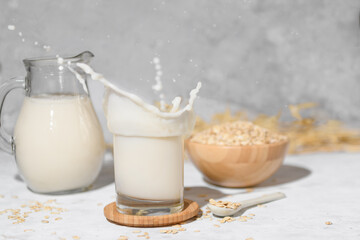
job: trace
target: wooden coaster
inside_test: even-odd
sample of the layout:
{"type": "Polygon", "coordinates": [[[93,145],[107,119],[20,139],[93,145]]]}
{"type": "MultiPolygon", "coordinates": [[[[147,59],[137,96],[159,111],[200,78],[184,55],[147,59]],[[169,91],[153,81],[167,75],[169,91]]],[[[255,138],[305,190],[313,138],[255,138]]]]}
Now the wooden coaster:
{"type": "Polygon", "coordinates": [[[185,221],[197,215],[199,210],[199,205],[195,201],[184,199],[184,207],[181,212],[167,215],[155,216],[144,216],[128,215],[117,212],[115,201],[109,204],[104,208],[104,214],[107,219],[108,220],[113,223],[127,226],[136,227],[156,227],[172,225],[180,223],[185,221]]]}

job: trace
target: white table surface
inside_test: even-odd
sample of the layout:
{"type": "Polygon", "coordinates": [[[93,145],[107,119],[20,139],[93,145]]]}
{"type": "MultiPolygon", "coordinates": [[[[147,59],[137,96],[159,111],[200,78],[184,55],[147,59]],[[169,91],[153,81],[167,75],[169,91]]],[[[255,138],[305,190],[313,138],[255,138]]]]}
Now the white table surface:
{"type": "Polygon", "coordinates": [[[254,218],[246,222],[236,221],[222,224],[215,218],[204,218],[189,222],[183,225],[187,230],[176,234],[161,234],[160,230],[173,228],[171,227],[140,229],[120,226],[108,222],[103,215],[103,206],[115,200],[112,160],[109,153],[106,158],[103,169],[92,190],[86,192],[69,195],[57,196],[40,195],[29,191],[17,175],[17,170],[13,156],[0,152],[0,211],[9,208],[28,212],[28,208],[21,208],[21,205],[34,201],[44,202],[50,199],[56,199],[56,203],[49,204],[69,210],[58,215],[52,215],[45,211],[31,213],[24,223],[12,224],[13,220],[8,219],[8,214],[0,214],[0,239],[72,239],[75,235],[83,239],[117,239],[121,235],[125,235],[132,239],[146,239],[138,236],[142,233],[132,233],[137,230],[149,232],[150,239],[241,239],[252,238],[257,239],[360,239],[360,154],[339,153],[292,156],[288,156],[284,164],[275,175],[249,193],[244,189],[229,189],[212,186],[204,181],[201,175],[190,162],[185,162],[185,198],[196,200],[203,207],[205,203],[204,198],[218,198],[223,197],[227,194],[233,194],[228,199],[234,201],[252,197],[276,191],[281,191],[288,195],[286,199],[266,204],[266,207],[256,207],[248,209],[243,215],[255,214],[254,218]],[[49,223],[41,223],[45,215],[50,215],[49,223]],[[333,225],[326,225],[325,221],[331,221],[333,225]],[[54,217],[61,217],[61,220],[55,221],[54,217]],[[209,197],[199,197],[204,193],[209,197]],[[24,232],[25,228],[33,231],[24,232]],[[214,224],[221,225],[215,228],[214,224]]]}

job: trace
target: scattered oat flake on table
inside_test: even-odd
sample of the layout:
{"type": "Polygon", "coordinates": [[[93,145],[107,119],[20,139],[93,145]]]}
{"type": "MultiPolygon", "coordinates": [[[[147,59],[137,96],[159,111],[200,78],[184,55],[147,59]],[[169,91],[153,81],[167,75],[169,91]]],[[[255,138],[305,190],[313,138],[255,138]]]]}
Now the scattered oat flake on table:
{"type": "Polygon", "coordinates": [[[17,199],[18,199],[18,196],[14,195],[13,194],[12,198],[17,199]]]}
{"type": "Polygon", "coordinates": [[[250,238],[246,238],[245,240],[254,240],[251,236],[250,238]]]}
{"type": "Polygon", "coordinates": [[[214,224],[214,227],[220,227],[220,225],[214,224]]]}
{"type": "Polygon", "coordinates": [[[61,217],[57,217],[56,219],[55,217],[55,221],[56,221],[63,219],[61,217]]]}
{"type": "Polygon", "coordinates": [[[116,240],[128,240],[128,237],[124,235],[122,235],[116,240]]]}
{"type": "Polygon", "coordinates": [[[218,221],[221,223],[230,222],[235,221],[235,218],[234,218],[227,216],[218,221]]]}
{"type": "Polygon", "coordinates": [[[49,223],[49,221],[47,220],[43,220],[40,222],[45,223],[49,223]]]}
{"type": "Polygon", "coordinates": [[[194,230],[194,232],[200,232],[200,230],[194,230]]]}
{"type": "Polygon", "coordinates": [[[325,224],[327,225],[331,225],[334,224],[330,221],[326,221],[325,224]]]}
{"type": "Polygon", "coordinates": [[[150,237],[146,231],[143,235],[137,235],[137,237],[143,237],[147,239],[150,239],[150,237]]]}
{"type": "Polygon", "coordinates": [[[75,235],[76,236],[72,236],[73,239],[80,239],[80,237],[75,235]]]}
{"type": "Polygon", "coordinates": [[[268,206],[263,204],[258,204],[257,207],[264,208],[268,206]]]}
{"type": "Polygon", "coordinates": [[[24,229],[24,232],[34,232],[34,230],[32,229],[24,229]]]}
{"type": "Polygon", "coordinates": [[[134,233],[140,233],[142,231],[139,230],[135,230],[137,231],[131,231],[134,233]]]}
{"type": "Polygon", "coordinates": [[[178,230],[176,229],[170,229],[166,230],[160,230],[160,233],[169,234],[177,234],[178,232],[178,230]]]}
{"type": "Polygon", "coordinates": [[[247,216],[243,215],[245,216],[240,216],[238,220],[241,221],[246,222],[246,221],[254,218],[247,216]]]}

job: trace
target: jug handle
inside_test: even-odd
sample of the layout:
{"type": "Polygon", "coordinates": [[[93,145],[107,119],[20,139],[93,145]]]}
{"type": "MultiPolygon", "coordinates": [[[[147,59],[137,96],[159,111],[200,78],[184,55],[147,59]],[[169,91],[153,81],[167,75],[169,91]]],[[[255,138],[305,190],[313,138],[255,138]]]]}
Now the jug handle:
{"type": "Polygon", "coordinates": [[[17,77],[9,80],[4,83],[0,86],[0,148],[6,152],[12,154],[13,154],[15,149],[13,136],[7,133],[3,127],[2,120],[2,113],[4,101],[9,92],[10,92],[15,89],[20,88],[25,89],[26,84],[25,83],[25,78],[21,77],[17,77]]]}

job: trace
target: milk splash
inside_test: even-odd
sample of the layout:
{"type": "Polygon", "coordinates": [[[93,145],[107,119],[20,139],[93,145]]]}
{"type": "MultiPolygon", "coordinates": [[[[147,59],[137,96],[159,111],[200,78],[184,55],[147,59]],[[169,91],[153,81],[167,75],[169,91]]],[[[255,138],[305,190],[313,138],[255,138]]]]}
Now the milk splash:
{"type": "MultiPolygon", "coordinates": [[[[96,72],[87,64],[83,63],[77,63],[76,65],[86,73],[90,75],[92,79],[101,82],[105,87],[109,88],[118,94],[128,99],[134,103],[150,112],[155,114],[160,117],[167,118],[176,118],[180,116],[185,112],[193,110],[193,105],[199,91],[202,85],[201,82],[198,82],[196,88],[190,91],[188,104],[183,108],[179,110],[180,105],[181,101],[181,97],[175,97],[172,102],[172,107],[170,112],[164,112],[160,109],[153,105],[147,103],[136,95],[129,92],[123,90],[119,88],[109,81],[104,78],[103,75],[96,72]]],[[[80,82],[84,81],[80,74],[75,74],[80,82]]]]}
{"type": "Polygon", "coordinates": [[[66,64],[68,66],[65,66],[68,69],[74,74],[76,78],[79,82],[83,88],[84,92],[88,94],[88,90],[85,79],[83,79],[81,75],[72,67],[71,66],[71,61],[65,61],[64,58],[58,55],[56,55],[57,63],[59,64],[58,69],[59,71],[63,71],[64,69],[64,65],[66,64]]]}
{"type": "Polygon", "coordinates": [[[160,109],[161,111],[165,111],[166,107],[165,101],[164,100],[165,96],[163,92],[162,91],[163,87],[161,79],[162,73],[163,75],[162,68],[162,67],[160,63],[160,59],[156,57],[154,57],[152,62],[154,65],[156,73],[155,80],[156,84],[152,86],[152,89],[157,93],[159,93],[160,105],[160,109]]]}
{"type": "Polygon", "coordinates": [[[152,59],[154,60],[152,61],[155,66],[156,74],[155,80],[156,84],[152,86],[152,89],[157,92],[161,91],[163,87],[162,84],[161,79],[162,73],[161,69],[162,69],[159,58],[156,57],[152,59]]]}
{"type": "MultiPolygon", "coordinates": [[[[18,35],[21,39],[22,42],[25,42],[26,40],[27,39],[23,36],[23,32],[19,31],[18,34],[18,35]]],[[[47,52],[49,52],[51,50],[51,46],[47,45],[42,45],[42,48],[47,52]]],[[[12,25],[9,25],[7,26],[8,30],[12,31],[16,30],[17,27],[16,26],[11,24],[12,25]]],[[[34,41],[34,45],[37,46],[39,45],[39,42],[38,41],[34,41]]]]}

